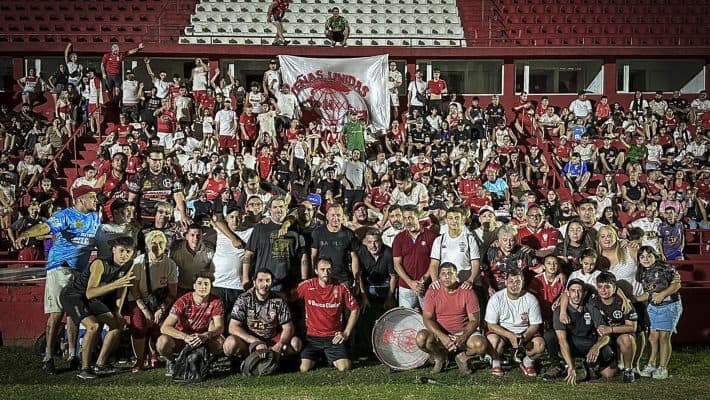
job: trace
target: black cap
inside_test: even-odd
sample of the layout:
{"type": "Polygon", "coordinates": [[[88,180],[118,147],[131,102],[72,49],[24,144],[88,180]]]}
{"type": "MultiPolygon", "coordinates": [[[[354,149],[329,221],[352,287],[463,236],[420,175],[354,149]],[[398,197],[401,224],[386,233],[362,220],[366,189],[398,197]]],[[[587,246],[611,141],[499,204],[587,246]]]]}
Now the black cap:
{"type": "Polygon", "coordinates": [[[584,288],[587,286],[585,282],[582,280],[578,278],[576,278],[569,280],[567,283],[566,288],[570,288],[573,284],[578,284],[582,286],[584,288]]]}

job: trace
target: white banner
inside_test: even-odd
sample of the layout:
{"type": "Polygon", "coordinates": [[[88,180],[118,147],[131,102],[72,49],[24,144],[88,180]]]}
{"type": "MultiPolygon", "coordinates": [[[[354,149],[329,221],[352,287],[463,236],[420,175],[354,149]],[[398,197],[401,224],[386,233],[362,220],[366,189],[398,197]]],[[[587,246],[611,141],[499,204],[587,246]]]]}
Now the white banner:
{"type": "Polygon", "coordinates": [[[279,59],[283,82],[289,84],[303,107],[312,110],[323,119],[323,125],[342,127],[349,111],[356,111],[365,122],[377,130],[388,129],[390,117],[389,95],[386,87],[388,72],[388,55],[357,58],[340,58],[336,59],[310,58],[281,55],[279,59]]]}

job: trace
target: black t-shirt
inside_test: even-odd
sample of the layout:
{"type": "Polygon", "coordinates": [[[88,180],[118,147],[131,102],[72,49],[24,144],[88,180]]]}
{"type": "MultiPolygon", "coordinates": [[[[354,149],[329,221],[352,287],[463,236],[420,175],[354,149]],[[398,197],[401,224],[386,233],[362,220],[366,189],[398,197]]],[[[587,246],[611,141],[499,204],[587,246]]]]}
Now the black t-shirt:
{"type": "Polygon", "coordinates": [[[435,162],[432,167],[432,173],[433,177],[442,178],[446,176],[452,177],[453,173],[453,168],[452,163],[448,162],[444,164],[440,162],[435,162]]]}
{"type": "Polygon", "coordinates": [[[409,132],[412,143],[420,144],[424,144],[428,142],[429,137],[428,132],[422,129],[414,129],[409,132]]]}
{"type": "Polygon", "coordinates": [[[290,177],[290,166],[288,161],[282,160],[278,160],[273,169],[274,169],[275,174],[278,184],[278,186],[285,190],[287,189],[290,177]]]}
{"type": "Polygon", "coordinates": [[[624,182],[624,187],[626,187],[626,194],[628,198],[635,201],[640,199],[642,194],[643,187],[641,183],[637,182],[634,186],[630,182],[626,182],[625,184],[624,182]]]}
{"type": "Polygon", "coordinates": [[[489,126],[496,126],[499,122],[504,121],[505,111],[504,107],[500,104],[497,105],[489,104],[486,109],[486,115],[488,119],[489,126]]]}
{"type": "Polygon", "coordinates": [[[360,246],[357,253],[363,275],[364,280],[368,286],[387,286],[391,275],[396,273],[394,269],[392,251],[389,247],[384,246],[378,259],[376,261],[366,246],[360,246]]]}
{"type": "Polygon", "coordinates": [[[555,309],[553,313],[553,329],[557,331],[566,331],[568,335],[575,337],[596,339],[598,335],[596,330],[601,324],[600,314],[589,304],[587,304],[579,311],[571,306],[567,306],[567,312],[570,320],[570,324],[563,324],[560,320],[560,308],[555,309]]]}
{"type": "Polygon", "coordinates": [[[330,232],[325,225],[318,228],[313,231],[313,242],[310,248],[318,250],[318,258],[329,258],[332,262],[332,276],[334,280],[344,283],[352,281],[352,262],[350,252],[357,251],[358,245],[357,239],[355,233],[348,228],[343,227],[337,232],[330,232]]]}
{"type": "Polygon", "coordinates": [[[322,179],[318,184],[318,188],[320,189],[322,197],[329,189],[335,198],[340,195],[342,189],[342,185],[339,181],[335,179],[331,181],[327,179],[322,179]]]}
{"type": "Polygon", "coordinates": [[[599,149],[599,153],[605,160],[610,167],[614,165],[613,164],[617,157],[619,152],[616,148],[612,147],[607,148],[603,147],[599,149]]]}
{"type": "Polygon", "coordinates": [[[635,321],[639,318],[633,306],[628,313],[625,313],[622,308],[622,299],[617,295],[614,294],[612,304],[608,305],[603,303],[603,302],[599,296],[592,296],[590,303],[600,314],[601,318],[601,324],[608,326],[619,326],[624,325],[626,320],[635,321]]]}
{"type": "Polygon", "coordinates": [[[261,270],[269,269],[274,275],[275,284],[284,283],[287,278],[297,276],[289,287],[294,287],[298,280],[297,274],[300,273],[300,265],[299,260],[303,252],[303,238],[294,231],[290,231],[282,237],[277,236],[281,225],[273,222],[267,223],[259,223],[255,225],[252,233],[244,249],[254,252],[256,255],[254,262],[253,274],[261,270]]]}

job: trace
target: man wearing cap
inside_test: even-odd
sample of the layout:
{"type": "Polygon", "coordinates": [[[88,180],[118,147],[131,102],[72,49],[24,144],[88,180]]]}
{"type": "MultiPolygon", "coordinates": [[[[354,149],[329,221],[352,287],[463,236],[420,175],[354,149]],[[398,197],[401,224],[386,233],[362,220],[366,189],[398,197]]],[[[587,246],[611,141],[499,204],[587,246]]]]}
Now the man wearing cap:
{"type": "Polygon", "coordinates": [[[279,292],[286,292],[296,287],[297,283],[307,278],[309,265],[304,247],[304,238],[294,229],[280,232],[287,212],[286,198],[280,196],[271,197],[268,207],[270,220],[266,223],[260,223],[256,225],[245,247],[244,261],[242,267],[242,284],[248,289],[251,285],[251,281],[259,271],[270,270],[273,275],[272,286],[271,290],[279,292]]]}
{"type": "Polygon", "coordinates": [[[274,93],[279,91],[282,86],[282,80],[280,71],[278,65],[278,61],[275,59],[270,59],[267,70],[264,73],[262,79],[262,93],[266,95],[270,94],[275,96],[274,93]]]}
{"type": "Polygon", "coordinates": [[[140,116],[139,105],[143,97],[143,89],[144,85],[143,82],[139,82],[135,79],[135,75],[131,69],[126,70],[126,79],[122,84],[122,106],[121,111],[129,117],[132,122],[137,122],[140,116]]]}
{"type": "MultiPolygon", "coordinates": [[[[56,349],[54,341],[63,311],[59,298],[60,292],[73,276],[83,272],[88,267],[90,254],[95,248],[95,236],[100,224],[100,219],[97,209],[98,205],[96,195],[99,189],[86,185],[74,187],[75,206],[60,211],[51,216],[46,222],[35,225],[20,233],[16,239],[18,245],[30,238],[51,234],[57,237],[48,255],[48,260],[46,265],[47,275],[45,290],[44,310],[48,317],[46,337],[46,345],[43,368],[49,374],[55,374],[53,358],[56,349]]],[[[78,360],[75,345],[77,338],[77,322],[69,319],[67,324],[69,351],[71,359],[69,367],[78,368],[78,360]]]]}
{"type": "Polygon", "coordinates": [[[234,154],[238,152],[239,144],[237,136],[238,118],[236,114],[232,109],[231,101],[228,97],[224,102],[224,108],[217,112],[215,116],[216,132],[218,133],[219,147],[221,151],[228,150],[230,154],[234,154]]]}
{"type": "Polygon", "coordinates": [[[597,330],[602,322],[596,309],[586,302],[589,289],[581,279],[571,279],[567,285],[566,295],[569,300],[567,311],[569,323],[565,324],[560,321],[560,308],[555,309],[553,315],[553,329],[545,332],[544,337],[551,364],[543,378],[549,380],[565,377],[566,382],[574,385],[577,381],[575,362],[575,357],[582,357],[586,376],[584,380],[593,380],[599,377],[597,372],[600,366],[604,368],[602,374],[607,377],[613,376],[614,371],[607,367],[612,363],[614,356],[613,350],[608,345],[609,337],[600,338],[597,330]]]}

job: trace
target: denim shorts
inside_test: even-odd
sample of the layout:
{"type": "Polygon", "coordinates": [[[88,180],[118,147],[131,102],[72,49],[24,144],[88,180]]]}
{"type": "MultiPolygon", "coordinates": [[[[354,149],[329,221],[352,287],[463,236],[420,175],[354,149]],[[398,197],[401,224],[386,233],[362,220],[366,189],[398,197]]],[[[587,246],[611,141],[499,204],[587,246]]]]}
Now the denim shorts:
{"type": "Polygon", "coordinates": [[[683,309],[681,301],[680,300],[667,304],[658,306],[653,304],[648,305],[647,309],[650,321],[651,330],[661,331],[676,332],[676,327],[682,313],[683,309]]]}

